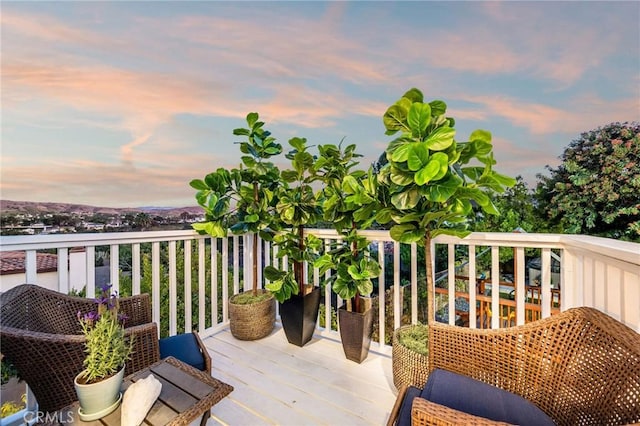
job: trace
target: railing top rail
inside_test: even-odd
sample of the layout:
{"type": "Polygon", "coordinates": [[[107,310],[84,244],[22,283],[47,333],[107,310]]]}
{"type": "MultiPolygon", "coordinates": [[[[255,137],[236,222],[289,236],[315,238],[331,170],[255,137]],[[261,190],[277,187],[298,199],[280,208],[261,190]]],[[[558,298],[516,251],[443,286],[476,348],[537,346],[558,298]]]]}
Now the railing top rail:
{"type": "Polygon", "coordinates": [[[578,250],[597,254],[614,259],[636,265],[640,268],[640,244],[636,243],[592,236],[582,235],[576,235],[562,234],[561,240],[566,248],[574,248],[578,250]]]}
{"type": "Polygon", "coordinates": [[[93,246],[115,244],[126,244],[171,241],[199,238],[207,238],[207,236],[202,236],[192,230],[174,230],[170,231],[119,232],[107,233],[87,233],[35,235],[7,236],[0,237],[0,251],[25,250],[34,250],[52,248],[67,248],[81,246],[93,246]]]}
{"type": "MultiPolygon", "coordinates": [[[[448,244],[515,247],[562,248],[585,251],[640,266],[640,244],[584,235],[528,233],[509,233],[475,232],[463,239],[443,235],[436,237],[435,242],[441,244],[448,244]]],[[[67,248],[81,246],[94,246],[114,244],[126,244],[184,240],[202,238],[208,238],[192,230],[164,231],[62,234],[11,236],[0,236],[0,251],[23,250],[34,250],[52,248],[67,248]]],[[[364,230],[360,233],[372,241],[392,241],[388,230],[364,230]]],[[[308,229],[305,231],[321,238],[333,239],[342,237],[333,229],[308,229]]]]}

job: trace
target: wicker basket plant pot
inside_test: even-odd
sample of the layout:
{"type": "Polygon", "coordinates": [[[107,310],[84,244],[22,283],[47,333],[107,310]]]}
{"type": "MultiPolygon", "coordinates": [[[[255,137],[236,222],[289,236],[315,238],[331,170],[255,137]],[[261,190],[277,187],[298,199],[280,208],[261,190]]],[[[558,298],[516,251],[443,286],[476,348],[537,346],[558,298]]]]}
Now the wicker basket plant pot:
{"type": "Polygon", "coordinates": [[[404,385],[422,388],[426,381],[428,374],[428,329],[426,325],[417,324],[415,325],[406,325],[396,329],[393,335],[392,348],[392,363],[393,381],[395,386],[399,391],[404,385]]]}
{"type": "Polygon", "coordinates": [[[229,298],[229,315],[231,332],[234,337],[240,340],[255,340],[263,338],[267,336],[273,331],[275,322],[276,301],[274,297],[270,292],[263,290],[258,290],[258,295],[257,299],[250,296],[253,292],[240,293],[229,298]]]}

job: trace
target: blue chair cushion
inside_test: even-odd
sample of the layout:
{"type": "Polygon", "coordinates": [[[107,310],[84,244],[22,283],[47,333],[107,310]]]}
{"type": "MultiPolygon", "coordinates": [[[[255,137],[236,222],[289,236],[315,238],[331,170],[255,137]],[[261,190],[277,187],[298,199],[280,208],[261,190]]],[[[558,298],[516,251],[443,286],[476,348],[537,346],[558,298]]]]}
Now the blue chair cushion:
{"type": "Polygon", "coordinates": [[[199,370],[204,371],[205,369],[205,363],[198,344],[196,338],[193,333],[186,333],[160,339],[159,342],[160,356],[162,359],[167,357],[172,356],[194,367],[199,370]]]}
{"type": "Polygon", "coordinates": [[[420,396],[425,399],[469,414],[497,421],[521,425],[555,425],[550,417],[533,403],[518,395],[462,375],[436,368],[430,375],[420,396]]]}
{"type": "Polygon", "coordinates": [[[412,422],[411,417],[411,413],[412,405],[414,398],[420,395],[421,390],[410,385],[407,389],[401,405],[396,424],[396,426],[411,426],[412,422]]]}

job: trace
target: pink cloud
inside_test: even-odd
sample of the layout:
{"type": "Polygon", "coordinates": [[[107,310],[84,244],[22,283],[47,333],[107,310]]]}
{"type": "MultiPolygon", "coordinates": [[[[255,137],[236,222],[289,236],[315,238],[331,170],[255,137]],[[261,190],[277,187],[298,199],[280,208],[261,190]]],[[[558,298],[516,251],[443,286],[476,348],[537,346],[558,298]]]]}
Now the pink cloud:
{"type": "Polygon", "coordinates": [[[13,32],[18,33],[23,37],[27,39],[37,39],[43,42],[50,43],[67,43],[81,45],[109,45],[113,44],[113,38],[102,36],[93,31],[81,29],[61,23],[59,20],[43,15],[34,16],[29,14],[16,13],[5,8],[0,16],[0,21],[3,27],[3,31],[8,33],[13,32]]]}

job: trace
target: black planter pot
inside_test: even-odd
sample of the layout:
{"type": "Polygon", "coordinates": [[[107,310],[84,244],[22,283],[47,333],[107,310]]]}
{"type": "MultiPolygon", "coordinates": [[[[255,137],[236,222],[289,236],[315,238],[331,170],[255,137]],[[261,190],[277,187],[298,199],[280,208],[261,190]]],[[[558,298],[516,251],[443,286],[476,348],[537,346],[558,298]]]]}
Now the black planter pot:
{"type": "Polygon", "coordinates": [[[280,315],[282,323],[288,342],[301,347],[310,341],[316,327],[321,293],[319,287],[315,287],[312,291],[304,296],[296,295],[280,304],[280,315]]]}
{"type": "Polygon", "coordinates": [[[369,308],[364,313],[347,311],[344,305],[338,310],[338,319],[341,339],[344,352],[347,359],[355,362],[360,363],[367,358],[370,346],[373,321],[373,309],[369,308]]]}

